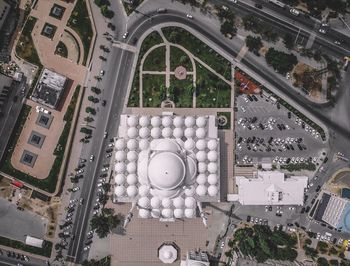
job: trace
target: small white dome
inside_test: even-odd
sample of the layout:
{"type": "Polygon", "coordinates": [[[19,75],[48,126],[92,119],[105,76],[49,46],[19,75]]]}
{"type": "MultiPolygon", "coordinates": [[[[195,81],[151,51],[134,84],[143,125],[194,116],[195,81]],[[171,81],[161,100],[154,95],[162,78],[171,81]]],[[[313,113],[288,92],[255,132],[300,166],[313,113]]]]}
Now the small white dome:
{"type": "Polygon", "coordinates": [[[214,185],[212,185],[208,187],[208,192],[209,196],[213,196],[212,197],[217,195],[218,191],[218,187],[214,185]]]}
{"type": "Polygon", "coordinates": [[[127,119],[127,125],[130,127],[136,127],[138,124],[138,117],[133,115],[131,117],[130,115],[127,119]]]}
{"type": "Polygon", "coordinates": [[[186,128],[184,132],[185,137],[188,138],[193,138],[195,134],[195,130],[192,128],[186,128]]]}
{"type": "Polygon", "coordinates": [[[135,185],[138,181],[138,179],[136,175],[134,174],[130,174],[128,175],[127,176],[127,183],[130,185],[135,185]]]}
{"type": "Polygon", "coordinates": [[[162,136],[165,138],[170,138],[172,135],[172,129],[170,127],[166,127],[162,129],[162,136]]]}
{"type": "Polygon", "coordinates": [[[193,139],[187,139],[184,144],[184,148],[187,150],[193,150],[195,146],[195,143],[193,139]]]}
{"type": "Polygon", "coordinates": [[[138,192],[137,187],[133,185],[132,186],[128,186],[127,189],[127,195],[131,198],[135,198],[133,197],[137,196],[138,192]]]}
{"type": "Polygon", "coordinates": [[[217,161],[218,155],[217,157],[217,152],[215,151],[209,151],[207,155],[209,161],[213,162],[217,161]]]}
{"type": "Polygon", "coordinates": [[[119,163],[116,163],[114,168],[115,172],[119,174],[119,173],[123,173],[126,169],[125,163],[121,162],[117,162],[119,163]]]}
{"type": "Polygon", "coordinates": [[[206,126],[206,122],[207,122],[205,117],[201,116],[196,119],[196,123],[197,127],[204,127],[206,126]]]}
{"type": "Polygon", "coordinates": [[[199,162],[198,165],[198,172],[201,173],[205,173],[207,169],[207,164],[204,162],[199,162]]]}
{"type": "Polygon", "coordinates": [[[207,155],[205,151],[199,151],[196,153],[196,157],[199,162],[203,162],[207,159],[207,155]]]}
{"type": "Polygon", "coordinates": [[[217,171],[217,163],[211,162],[210,162],[207,167],[208,167],[208,171],[211,173],[216,173],[217,171]]]}
{"type": "Polygon", "coordinates": [[[162,201],[162,206],[165,208],[170,208],[172,205],[172,200],[169,198],[163,198],[162,201]]]}
{"type": "Polygon", "coordinates": [[[151,134],[152,138],[156,139],[160,137],[162,133],[161,129],[159,127],[155,127],[151,129],[151,134]]]}
{"type": "Polygon", "coordinates": [[[183,218],[184,214],[184,213],[183,209],[175,209],[174,212],[174,217],[180,219],[178,218],[183,218]]]}
{"type": "Polygon", "coordinates": [[[183,117],[179,116],[176,116],[173,121],[174,126],[179,128],[183,126],[184,122],[184,121],[183,117]]]}
{"type": "Polygon", "coordinates": [[[191,197],[194,196],[195,192],[195,190],[194,186],[192,186],[190,187],[185,189],[185,194],[187,197],[191,197]]]}
{"type": "Polygon", "coordinates": [[[205,149],[207,145],[206,140],[204,139],[199,139],[196,143],[196,148],[199,150],[205,150],[205,149]]]}
{"type": "Polygon", "coordinates": [[[144,208],[149,208],[150,206],[150,200],[146,197],[141,197],[140,199],[139,197],[138,203],[139,207],[144,208]]]}
{"type": "Polygon", "coordinates": [[[185,126],[189,128],[189,127],[193,127],[195,124],[195,118],[191,116],[189,116],[185,118],[185,126]]]}
{"type": "Polygon", "coordinates": [[[208,178],[208,182],[210,185],[214,185],[217,184],[218,180],[218,178],[216,174],[209,174],[208,178]]]}
{"type": "Polygon", "coordinates": [[[130,127],[127,131],[127,136],[130,138],[136,138],[138,135],[138,131],[136,127],[130,127]]]}
{"type": "Polygon", "coordinates": [[[139,195],[143,197],[148,196],[149,192],[149,187],[146,185],[141,185],[139,188],[139,195]]]}
{"type": "Polygon", "coordinates": [[[139,124],[141,127],[145,127],[149,126],[150,122],[150,118],[147,116],[141,116],[139,120],[139,124]]]}
{"type": "Polygon", "coordinates": [[[158,209],[152,209],[151,212],[151,216],[154,218],[160,218],[160,210],[158,209]]]}
{"type": "Polygon", "coordinates": [[[116,176],[115,174],[114,180],[117,185],[122,185],[125,181],[125,175],[121,174],[117,174],[116,176]]]}
{"type": "Polygon", "coordinates": [[[120,162],[125,160],[126,158],[126,153],[123,151],[117,151],[115,154],[115,160],[120,162]]]}
{"type": "Polygon", "coordinates": [[[145,219],[149,218],[150,216],[150,211],[146,209],[139,209],[139,217],[145,219]]]}
{"type": "Polygon", "coordinates": [[[205,138],[206,134],[206,130],[203,128],[198,128],[196,131],[196,137],[202,139],[200,138],[205,138]]]}
{"type": "Polygon", "coordinates": [[[133,151],[129,151],[127,154],[127,160],[130,161],[136,161],[138,157],[138,156],[137,152],[133,151]]]}
{"type": "Polygon", "coordinates": [[[145,138],[149,137],[150,133],[150,130],[146,127],[142,127],[139,131],[139,135],[141,138],[145,138]]]}
{"type": "Polygon", "coordinates": [[[173,131],[173,136],[176,138],[181,138],[183,136],[183,132],[182,128],[175,128],[173,131]]]}
{"type": "Polygon", "coordinates": [[[152,127],[159,127],[161,124],[161,118],[158,116],[153,116],[151,119],[151,123],[152,127]]]}
{"type": "Polygon", "coordinates": [[[214,139],[212,139],[208,141],[207,146],[209,150],[216,150],[217,148],[217,141],[214,139]]]}
{"type": "Polygon", "coordinates": [[[183,208],[184,204],[184,199],[182,197],[178,197],[174,199],[173,198],[173,203],[174,207],[179,209],[183,208]]]}
{"type": "Polygon", "coordinates": [[[172,118],[169,116],[166,116],[162,117],[162,125],[165,127],[170,127],[172,124],[172,118]]]}
{"type": "Polygon", "coordinates": [[[196,206],[196,201],[194,197],[186,197],[185,200],[185,204],[186,208],[195,208],[196,206]]]}
{"type": "Polygon", "coordinates": [[[149,141],[145,139],[141,139],[139,142],[139,149],[143,151],[144,150],[148,149],[149,145],[149,141]]]}
{"type": "Polygon", "coordinates": [[[117,150],[121,150],[125,149],[126,144],[124,139],[117,139],[119,140],[115,141],[115,147],[117,150]]]}
{"type": "Polygon", "coordinates": [[[151,200],[151,206],[153,209],[157,209],[159,208],[161,204],[161,199],[160,201],[159,197],[152,197],[151,200]]]}
{"type": "Polygon", "coordinates": [[[204,185],[206,183],[207,179],[206,175],[204,174],[199,174],[196,179],[196,182],[200,185],[204,185]]]}
{"type": "Polygon", "coordinates": [[[204,185],[198,185],[196,189],[196,194],[200,196],[205,196],[207,192],[207,187],[204,185]]]}
{"type": "Polygon", "coordinates": [[[166,218],[171,218],[173,216],[173,212],[172,209],[163,209],[162,212],[162,216],[166,218]]]}
{"type": "Polygon", "coordinates": [[[195,217],[195,210],[191,208],[187,208],[189,209],[185,209],[184,214],[185,212],[185,217],[187,218],[191,218],[195,217]]]}
{"type": "Polygon", "coordinates": [[[129,162],[127,165],[127,172],[131,174],[133,174],[137,171],[136,170],[137,167],[135,162],[129,162]]]}
{"type": "Polygon", "coordinates": [[[127,148],[130,150],[136,150],[138,146],[138,144],[136,140],[134,139],[129,139],[127,143],[127,148]]]}
{"type": "Polygon", "coordinates": [[[126,190],[124,186],[116,186],[115,185],[114,192],[117,197],[120,197],[124,195],[126,190]]]}

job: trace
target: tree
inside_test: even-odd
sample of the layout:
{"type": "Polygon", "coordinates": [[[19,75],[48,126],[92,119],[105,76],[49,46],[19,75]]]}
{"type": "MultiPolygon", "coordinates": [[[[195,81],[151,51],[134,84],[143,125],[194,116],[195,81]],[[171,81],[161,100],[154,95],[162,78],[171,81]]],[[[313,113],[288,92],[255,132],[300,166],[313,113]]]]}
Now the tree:
{"type": "Polygon", "coordinates": [[[289,50],[293,48],[294,46],[294,39],[292,35],[290,33],[286,33],[284,36],[284,43],[287,49],[289,49],[289,50]]]}
{"type": "Polygon", "coordinates": [[[104,17],[105,17],[110,19],[114,17],[114,13],[113,11],[109,9],[107,5],[103,5],[100,7],[101,13],[104,17]]]}
{"type": "Polygon", "coordinates": [[[288,72],[292,70],[294,66],[298,63],[297,57],[293,54],[289,54],[279,51],[278,51],[273,48],[269,48],[269,49],[265,56],[266,62],[274,68],[277,72],[282,74],[284,75],[288,72]]]}
{"type": "Polygon", "coordinates": [[[318,254],[318,251],[315,249],[304,245],[305,254],[307,257],[311,257],[313,259],[317,258],[318,254]]]}
{"type": "Polygon", "coordinates": [[[329,261],[329,264],[332,266],[338,266],[339,265],[339,261],[335,259],[333,259],[329,261]]]}
{"type": "Polygon", "coordinates": [[[327,259],[326,259],[323,257],[319,257],[317,260],[317,265],[320,266],[328,266],[329,265],[327,259]]]}
{"type": "Polygon", "coordinates": [[[86,112],[91,114],[94,115],[96,114],[96,110],[94,108],[90,107],[86,107],[86,112]]]}
{"type": "Polygon", "coordinates": [[[88,100],[94,103],[98,103],[99,101],[99,99],[94,97],[90,95],[89,97],[88,95],[88,100]]]}
{"type": "Polygon", "coordinates": [[[95,87],[91,87],[91,91],[95,93],[96,94],[100,94],[101,92],[101,90],[99,88],[95,87]]]}
{"type": "Polygon", "coordinates": [[[186,87],[187,94],[190,96],[192,96],[194,92],[195,88],[192,83],[190,84],[186,87]]]}
{"type": "Polygon", "coordinates": [[[84,120],[85,121],[89,123],[94,121],[94,119],[92,117],[88,116],[89,117],[85,117],[84,120]]]}
{"type": "Polygon", "coordinates": [[[189,60],[189,59],[187,55],[182,55],[179,60],[180,64],[186,64],[189,60]]]}
{"type": "Polygon", "coordinates": [[[85,134],[90,135],[92,134],[92,130],[85,127],[82,127],[80,130],[80,132],[85,134]]]}
{"type": "Polygon", "coordinates": [[[237,31],[236,27],[234,26],[233,22],[229,21],[226,20],[225,22],[221,24],[220,31],[223,35],[229,34],[233,36],[235,36],[237,31]]]}
{"type": "Polygon", "coordinates": [[[121,223],[121,216],[119,215],[115,215],[113,209],[102,209],[102,213],[98,215],[93,216],[93,217],[90,222],[91,228],[96,231],[97,235],[101,238],[102,238],[106,237],[109,233],[121,223]]]}
{"type": "Polygon", "coordinates": [[[180,36],[178,32],[176,31],[172,31],[169,36],[169,40],[174,43],[175,43],[179,42],[180,38],[180,36]]]}
{"type": "Polygon", "coordinates": [[[258,52],[263,45],[260,37],[254,37],[250,35],[246,37],[245,41],[247,48],[248,46],[249,51],[254,51],[258,52]]]}

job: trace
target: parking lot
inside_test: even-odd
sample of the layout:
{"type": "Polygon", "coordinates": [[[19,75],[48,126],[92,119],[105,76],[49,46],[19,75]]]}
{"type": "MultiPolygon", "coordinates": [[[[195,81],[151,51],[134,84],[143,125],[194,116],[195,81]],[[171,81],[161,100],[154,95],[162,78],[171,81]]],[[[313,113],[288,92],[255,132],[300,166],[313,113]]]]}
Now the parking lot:
{"type": "Polygon", "coordinates": [[[273,98],[267,96],[263,95],[241,95],[237,97],[237,108],[235,125],[236,133],[236,160],[237,164],[253,164],[262,163],[289,164],[312,163],[318,165],[320,164],[320,159],[326,156],[324,144],[318,132],[312,128],[281,104],[276,102],[273,98]]]}

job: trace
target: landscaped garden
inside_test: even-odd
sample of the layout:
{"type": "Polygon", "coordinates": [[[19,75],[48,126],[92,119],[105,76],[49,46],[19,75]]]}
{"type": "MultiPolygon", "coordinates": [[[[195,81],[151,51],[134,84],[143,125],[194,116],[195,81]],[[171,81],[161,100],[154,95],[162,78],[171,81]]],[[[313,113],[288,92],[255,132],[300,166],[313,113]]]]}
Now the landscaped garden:
{"type": "Polygon", "coordinates": [[[161,106],[161,102],[166,99],[166,98],[165,75],[158,75],[144,74],[143,77],[143,106],[146,107],[159,107],[161,106]]]}
{"type": "Polygon", "coordinates": [[[193,107],[193,95],[194,89],[192,76],[188,75],[186,79],[182,80],[177,79],[174,75],[171,75],[169,93],[170,99],[174,102],[176,107],[189,108],[193,107]]]}
{"type": "Polygon", "coordinates": [[[189,57],[184,51],[177,47],[171,46],[170,47],[170,70],[173,71],[177,68],[175,67],[181,66],[185,67],[187,71],[193,71],[193,69],[191,61],[189,57]]]}
{"type": "Polygon", "coordinates": [[[55,54],[57,54],[65,58],[69,57],[68,56],[68,50],[65,44],[61,41],[59,41],[56,47],[55,54]]]}
{"type": "Polygon", "coordinates": [[[143,71],[165,71],[166,66],[165,65],[165,57],[166,49],[165,45],[157,48],[156,48],[149,53],[146,58],[143,65],[143,71]]]}

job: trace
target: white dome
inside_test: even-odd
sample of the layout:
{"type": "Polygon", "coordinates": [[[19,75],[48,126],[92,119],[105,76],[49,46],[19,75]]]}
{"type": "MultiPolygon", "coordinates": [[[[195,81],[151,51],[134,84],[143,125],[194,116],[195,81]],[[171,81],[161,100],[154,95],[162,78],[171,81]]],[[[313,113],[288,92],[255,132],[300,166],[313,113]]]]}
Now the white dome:
{"type": "Polygon", "coordinates": [[[115,154],[115,160],[121,162],[119,161],[124,161],[126,158],[126,153],[123,151],[117,151],[115,154]]]}
{"type": "Polygon", "coordinates": [[[212,185],[208,187],[208,192],[209,196],[216,196],[218,192],[218,187],[214,185],[212,185]]]}
{"type": "Polygon", "coordinates": [[[192,186],[190,187],[185,189],[185,194],[187,197],[191,197],[194,196],[195,192],[195,190],[194,186],[192,186]]]}
{"type": "Polygon", "coordinates": [[[165,152],[159,152],[154,155],[150,160],[148,166],[148,176],[150,180],[151,184],[159,189],[167,190],[171,190],[175,188],[182,183],[185,176],[185,165],[180,156],[172,152],[163,151],[165,152]]]}
{"type": "Polygon", "coordinates": [[[196,143],[196,148],[199,150],[205,150],[205,149],[207,145],[206,140],[204,139],[199,139],[196,143]]]}
{"type": "Polygon", "coordinates": [[[147,196],[149,193],[149,187],[146,185],[141,185],[139,188],[139,195],[143,197],[147,196]]]}
{"type": "Polygon", "coordinates": [[[140,218],[144,218],[145,219],[150,217],[150,211],[146,209],[139,209],[139,216],[140,218]]]}
{"type": "Polygon", "coordinates": [[[124,139],[117,139],[119,140],[115,141],[115,148],[118,150],[123,150],[125,148],[126,144],[124,139]]]}
{"type": "Polygon", "coordinates": [[[127,195],[132,198],[136,196],[137,196],[138,192],[137,187],[133,185],[132,186],[128,186],[127,189],[127,195]]]}
{"type": "Polygon", "coordinates": [[[186,208],[195,208],[196,206],[196,202],[195,198],[191,197],[186,197],[185,200],[185,204],[186,208]]]}
{"type": "Polygon", "coordinates": [[[177,218],[183,218],[184,214],[184,213],[183,209],[175,209],[174,212],[174,217],[177,218]]]}
{"type": "Polygon", "coordinates": [[[183,117],[179,116],[176,116],[173,121],[174,126],[179,128],[183,126],[184,122],[184,121],[183,117]]]}
{"type": "Polygon", "coordinates": [[[196,130],[196,134],[197,138],[205,138],[206,134],[206,130],[203,128],[199,128],[196,130]]]}
{"type": "Polygon", "coordinates": [[[209,172],[212,173],[216,173],[217,171],[217,163],[211,162],[210,162],[207,167],[209,172]]]}
{"type": "Polygon", "coordinates": [[[135,139],[131,139],[127,141],[127,148],[130,150],[136,150],[138,146],[138,144],[136,140],[135,139]]]}
{"type": "Polygon", "coordinates": [[[173,198],[173,203],[174,207],[179,209],[183,208],[184,204],[184,199],[182,197],[178,197],[174,199],[173,198]]]}
{"type": "Polygon", "coordinates": [[[187,139],[184,144],[184,148],[187,150],[193,150],[195,146],[195,143],[193,139],[187,139]]]}
{"type": "Polygon", "coordinates": [[[144,139],[141,139],[139,142],[139,148],[140,150],[144,150],[148,149],[149,145],[149,144],[148,140],[144,139]]]}
{"type": "Polygon", "coordinates": [[[207,187],[204,185],[198,185],[196,189],[196,194],[200,196],[205,196],[207,192],[207,187]]]}
{"type": "Polygon", "coordinates": [[[208,178],[208,182],[210,185],[214,185],[218,182],[218,178],[216,174],[209,174],[208,178]]]}
{"type": "Polygon", "coordinates": [[[125,194],[125,190],[126,190],[124,186],[115,186],[114,191],[115,195],[118,197],[120,197],[124,195],[125,194]]]}
{"type": "Polygon", "coordinates": [[[158,209],[152,209],[151,212],[151,216],[154,218],[159,218],[160,216],[160,210],[158,209]]]}
{"type": "Polygon", "coordinates": [[[169,198],[163,198],[162,201],[162,206],[165,208],[171,208],[172,204],[172,200],[169,198]]]}
{"type": "Polygon", "coordinates": [[[139,198],[138,202],[138,206],[142,208],[149,208],[150,206],[150,200],[146,197],[142,197],[140,198],[139,198]]]}
{"type": "Polygon", "coordinates": [[[198,172],[201,173],[205,173],[207,169],[207,164],[204,162],[199,162],[198,165],[198,172]]]}
{"type": "Polygon", "coordinates": [[[163,252],[163,256],[165,259],[169,259],[173,257],[173,254],[169,251],[165,251],[163,252]]]}
{"type": "Polygon", "coordinates": [[[138,181],[138,179],[136,175],[134,174],[130,174],[128,175],[127,176],[127,183],[130,185],[135,185],[138,181]]]}
{"type": "Polygon", "coordinates": [[[145,138],[149,137],[150,133],[150,130],[146,127],[142,127],[139,131],[139,135],[141,138],[145,138]]]}
{"type": "Polygon", "coordinates": [[[130,138],[136,138],[138,135],[138,131],[136,127],[130,127],[127,131],[127,136],[130,138]]]}
{"type": "Polygon", "coordinates": [[[208,141],[207,146],[209,150],[216,150],[217,148],[217,141],[214,139],[212,139],[208,141]]]}
{"type": "Polygon", "coordinates": [[[193,158],[189,156],[187,156],[186,173],[186,183],[188,184],[193,183],[194,178],[197,172],[197,164],[193,158]]]}
{"type": "Polygon", "coordinates": [[[183,132],[182,128],[175,128],[173,131],[173,136],[176,138],[181,138],[183,136],[183,132]]]}
{"type": "Polygon", "coordinates": [[[197,177],[196,182],[200,185],[204,185],[206,183],[207,179],[206,175],[204,174],[199,174],[197,177]]]}
{"type": "Polygon", "coordinates": [[[127,172],[131,174],[134,174],[136,171],[136,163],[134,162],[129,162],[127,165],[127,172]]]}
{"type": "Polygon", "coordinates": [[[127,154],[127,160],[130,161],[136,161],[138,157],[138,156],[137,152],[133,151],[129,151],[127,154]]]}
{"type": "Polygon", "coordinates": [[[207,155],[205,151],[199,151],[196,153],[196,157],[199,162],[203,162],[207,159],[207,155]]]}
{"type": "Polygon", "coordinates": [[[161,201],[159,198],[160,197],[153,197],[152,196],[151,201],[150,203],[152,208],[154,209],[158,209],[160,207],[161,201]]]}
{"type": "Polygon", "coordinates": [[[139,120],[139,124],[141,127],[145,127],[149,126],[150,122],[150,118],[147,116],[141,116],[139,120]]]}
{"type": "Polygon", "coordinates": [[[118,173],[123,173],[126,169],[125,163],[119,162],[117,164],[116,162],[114,169],[116,172],[116,173],[120,174],[118,173]]]}
{"type": "Polygon", "coordinates": [[[155,138],[156,139],[160,137],[162,133],[161,129],[159,127],[155,127],[151,129],[151,134],[152,138],[155,138]]]}
{"type": "Polygon", "coordinates": [[[129,116],[127,119],[127,125],[130,127],[136,127],[138,124],[138,117],[136,116],[129,116]]]}
{"type": "Polygon", "coordinates": [[[163,209],[162,212],[162,216],[166,218],[171,218],[173,216],[173,212],[172,209],[163,209]]]}
{"type": "Polygon", "coordinates": [[[152,142],[151,146],[153,150],[162,151],[171,151],[176,153],[179,149],[179,147],[176,142],[173,141],[168,139],[160,139],[153,142],[152,142]],[[155,143],[154,145],[152,144],[155,143]]]}
{"type": "Polygon", "coordinates": [[[217,157],[217,152],[215,151],[209,151],[207,155],[209,161],[213,162],[217,161],[218,155],[217,157]]]}
{"type": "Polygon", "coordinates": [[[191,116],[189,116],[185,118],[185,126],[188,127],[193,127],[195,124],[195,118],[191,116]]]}
{"type": "Polygon", "coordinates": [[[186,128],[184,132],[185,137],[188,138],[193,138],[195,134],[195,130],[192,128],[186,128]]]}
{"type": "Polygon", "coordinates": [[[151,123],[152,127],[159,127],[161,124],[161,118],[158,116],[153,116],[151,119],[151,123]]]}
{"type": "Polygon", "coordinates": [[[117,174],[116,176],[115,174],[114,180],[117,185],[120,185],[124,183],[125,181],[125,175],[121,174],[117,174]]]}
{"type": "Polygon", "coordinates": [[[185,217],[187,218],[191,218],[195,217],[195,210],[191,208],[187,209],[186,208],[184,214],[185,212],[185,217]]]}
{"type": "Polygon", "coordinates": [[[206,126],[206,122],[207,122],[205,117],[201,116],[196,119],[196,123],[197,127],[204,127],[206,126]]]}
{"type": "Polygon", "coordinates": [[[172,129],[170,127],[166,127],[162,129],[162,136],[165,138],[170,138],[172,135],[172,129]]]}
{"type": "Polygon", "coordinates": [[[165,127],[170,127],[172,124],[172,118],[169,116],[166,116],[162,117],[162,125],[165,127]]]}

